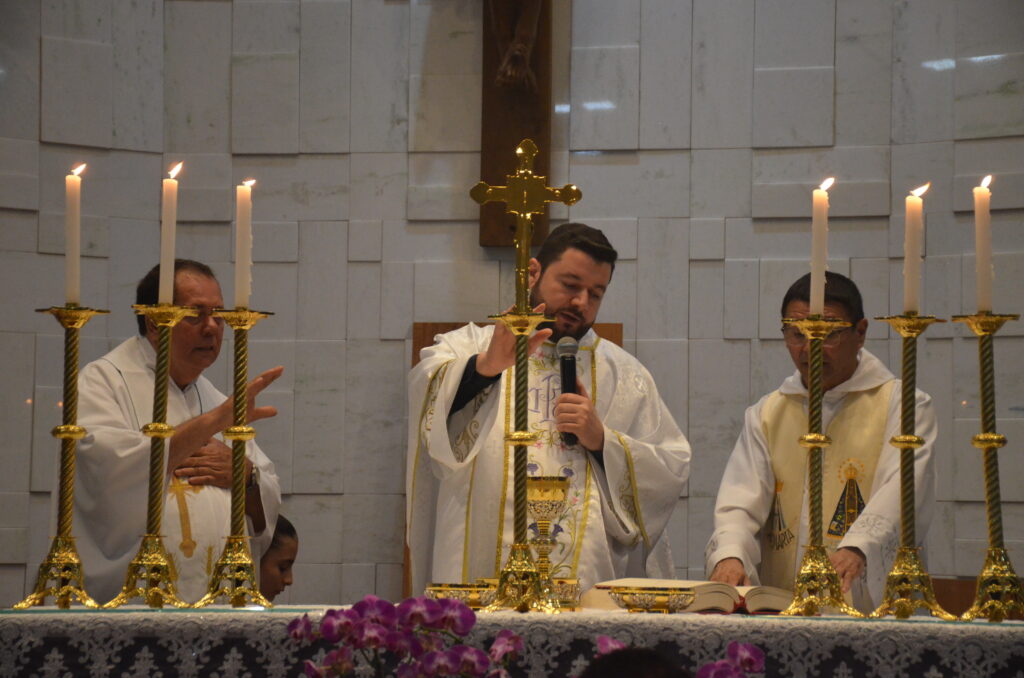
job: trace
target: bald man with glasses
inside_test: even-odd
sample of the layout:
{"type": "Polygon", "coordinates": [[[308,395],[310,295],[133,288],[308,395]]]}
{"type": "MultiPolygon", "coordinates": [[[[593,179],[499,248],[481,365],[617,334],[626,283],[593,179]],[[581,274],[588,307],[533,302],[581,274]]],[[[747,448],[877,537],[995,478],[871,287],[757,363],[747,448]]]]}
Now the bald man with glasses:
{"type": "MultiPolygon", "coordinates": [[[[888,441],[900,432],[901,383],[879,359],[863,348],[867,329],[861,296],[853,280],[829,271],[826,278],[824,314],[850,322],[850,326],[831,333],[823,342],[823,430],[834,442],[823,452],[823,540],[850,603],[867,613],[880,604],[886,577],[900,542],[899,452],[888,441]]],[[[709,579],[736,585],[762,584],[791,589],[808,539],[807,480],[807,454],[797,441],[807,430],[807,386],[810,346],[798,328],[782,325],[782,337],[796,369],[779,387],[747,410],[743,428],[724,471],[714,512],[714,530],[705,552],[709,579]]],[[[926,442],[915,454],[917,536],[926,535],[934,504],[935,482],[932,454],[937,429],[930,396],[916,391],[916,431],[926,442]]],[[[803,318],[809,315],[810,274],[798,279],[784,296],[781,318],[803,318]]]]}

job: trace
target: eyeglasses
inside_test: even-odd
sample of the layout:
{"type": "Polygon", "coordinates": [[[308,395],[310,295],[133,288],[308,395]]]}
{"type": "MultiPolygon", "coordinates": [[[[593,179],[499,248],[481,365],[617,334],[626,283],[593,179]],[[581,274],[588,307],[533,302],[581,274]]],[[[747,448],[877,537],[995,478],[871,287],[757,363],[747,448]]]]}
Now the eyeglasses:
{"type": "MultiPolygon", "coordinates": [[[[798,327],[791,325],[787,325],[782,327],[782,334],[786,344],[791,347],[801,347],[807,342],[807,338],[798,327]]],[[[842,341],[843,336],[846,331],[852,329],[852,326],[840,329],[834,330],[823,340],[822,344],[824,347],[833,348],[839,345],[842,341]]]]}
{"type": "Polygon", "coordinates": [[[224,318],[219,316],[214,315],[212,309],[208,309],[198,308],[199,312],[197,316],[186,316],[181,321],[191,326],[197,327],[205,324],[212,318],[217,325],[221,328],[225,323],[224,318]]]}

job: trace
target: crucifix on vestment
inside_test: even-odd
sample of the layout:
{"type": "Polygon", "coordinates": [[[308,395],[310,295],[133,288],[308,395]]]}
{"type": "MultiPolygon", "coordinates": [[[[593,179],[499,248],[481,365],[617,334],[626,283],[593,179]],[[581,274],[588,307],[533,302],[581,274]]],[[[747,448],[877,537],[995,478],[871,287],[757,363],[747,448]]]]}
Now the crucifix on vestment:
{"type": "Polygon", "coordinates": [[[516,251],[515,277],[516,283],[516,304],[510,312],[493,316],[511,330],[516,338],[514,376],[515,430],[505,438],[507,443],[514,445],[514,541],[507,562],[501,573],[495,607],[525,611],[531,609],[553,612],[558,610],[557,601],[552,605],[542,593],[537,571],[533,563],[527,538],[527,498],[526,493],[527,447],[538,439],[538,434],[529,432],[527,395],[528,379],[528,337],[545,318],[544,314],[534,312],[530,305],[528,271],[534,216],[543,212],[548,202],[560,202],[570,206],[582,197],[576,185],[568,184],[561,188],[547,187],[546,177],[535,175],[531,167],[538,150],[532,139],[525,139],[515,148],[519,166],[514,174],[508,175],[506,186],[491,186],[481,180],[469,193],[477,203],[499,202],[505,204],[507,212],[516,215],[515,241],[516,251]]]}

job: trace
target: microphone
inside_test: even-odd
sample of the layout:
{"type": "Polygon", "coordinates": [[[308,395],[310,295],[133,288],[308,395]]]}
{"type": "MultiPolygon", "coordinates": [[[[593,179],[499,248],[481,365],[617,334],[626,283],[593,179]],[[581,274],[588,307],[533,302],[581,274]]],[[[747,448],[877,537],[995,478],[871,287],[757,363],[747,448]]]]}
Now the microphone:
{"type": "MultiPolygon", "coordinates": [[[[562,388],[562,393],[577,393],[576,356],[579,349],[578,342],[571,337],[566,336],[557,341],[556,350],[560,364],[562,388]]],[[[562,440],[568,446],[576,445],[578,441],[577,436],[572,433],[562,433],[562,440]]]]}

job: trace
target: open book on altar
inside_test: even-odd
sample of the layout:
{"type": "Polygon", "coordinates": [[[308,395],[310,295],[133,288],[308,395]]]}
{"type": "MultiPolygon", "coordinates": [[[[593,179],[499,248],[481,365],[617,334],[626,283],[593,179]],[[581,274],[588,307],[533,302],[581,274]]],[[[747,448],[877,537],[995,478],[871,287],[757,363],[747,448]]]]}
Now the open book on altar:
{"type": "Polygon", "coordinates": [[[692,601],[674,611],[685,612],[717,612],[721,613],[744,612],[755,614],[773,614],[787,608],[793,600],[793,593],[784,589],[768,586],[742,586],[736,587],[723,583],[706,581],[638,578],[623,578],[598,583],[581,597],[581,607],[595,609],[620,609],[612,595],[612,589],[682,590],[692,595],[692,601]]]}

